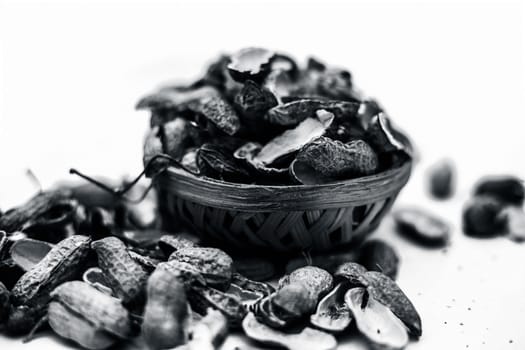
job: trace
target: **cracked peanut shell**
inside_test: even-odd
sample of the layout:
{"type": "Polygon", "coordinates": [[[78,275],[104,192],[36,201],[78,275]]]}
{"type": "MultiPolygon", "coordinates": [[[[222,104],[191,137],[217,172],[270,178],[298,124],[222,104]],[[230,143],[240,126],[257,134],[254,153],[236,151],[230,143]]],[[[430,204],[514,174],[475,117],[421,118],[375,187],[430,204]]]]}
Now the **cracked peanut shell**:
{"type": "Polygon", "coordinates": [[[307,327],[303,329],[298,333],[287,333],[267,326],[257,320],[253,313],[248,313],[242,323],[242,327],[245,333],[249,338],[268,345],[284,347],[290,350],[329,350],[336,349],[337,345],[337,341],[333,335],[326,333],[322,331],[307,327]]]}
{"type": "Polygon", "coordinates": [[[246,314],[247,310],[243,304],[241,299],[235,295],[223,292],[219,290],[209,287],[196,287],[192,287],[192,291],[188,293],[188,299],[193,310],[202,315],[204,315],[209,307],[220,311],[228,320],[231,327],[238,328],[246,314]]]}
{"type": "Polygon", "coordinates": [[[408,344],[409,338],[405,326],[398,317],[395,316],[389,308],[376,300],[363,288],[353,288],[346,293],[344,299],[355,319],[358,330],[372,343],[386,349],[402,349],[408,344]]]}
{"type": "Polygon", "coordinates": [[[409,299],[394,281],[387,276],[379,272],[373,271],[369,271],[364,274],[364,278],[366,282],[366,289],[372,298],[373,298],[390,309],[406,326],[409,330],[409,333],[416,338],[420,337],[422,333],[422,326],[420,317],[414,306],[409,299]]]}

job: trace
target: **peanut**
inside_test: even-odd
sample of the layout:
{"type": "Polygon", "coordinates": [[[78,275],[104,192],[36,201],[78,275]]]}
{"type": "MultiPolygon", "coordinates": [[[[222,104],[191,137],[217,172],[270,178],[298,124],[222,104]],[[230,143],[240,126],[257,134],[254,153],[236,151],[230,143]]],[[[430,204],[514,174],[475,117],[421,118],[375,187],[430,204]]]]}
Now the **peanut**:
{"type": "Polygon", "coordinates": [[[142,333],[146,343],[151,350],[162,349],[167,349],[184,344],[188,341],[189,325],[191,317],[191,310],[187,301],[185,289],[183,284],[179,279],[177,275],[163,269],[156,269],[148,279],[147,288],[147,300],[142,327],[142,333]]]}
{"type": "Polygon", "coordinates": [[[51,294],[54,300],[60,303],[76,314],[80,315],[98,329],[100,329],[122,338],[128,338],[132,336],[133,332],[128,311],[124,307],[119,300],[104,293],[84,282],[78,281],[71,281],[63,284],[56,288],[51,294]]]}
{"type": "Polygon", "coordinates": [[[12,289],[12,300],[15,305],[29,304],[34,305],[39,305],[46,304],[49,299],[49,294],[55,287],[68,280],[72,279],[78,275],[86,260],[88,255],[91,240],[88,236],[75,235],[65,239],[52,248],[45,257],[29,271],[24,274],[17,282],[12,289]]]}
{"type": "Polygon", "coordinates": [[[295,283],[288,284],[276,291],[271,297],[271,305],[274,311],[279,318],[287,323],[297,321],[314,310],[317,304],[317,299],[315,298],[315,294],[310,293],[307,286],[302,282],[293,282],[295,283]]]}
{"type": "Polygon", "coordinates": [[[312,297],[316,302],[321,297],[328,293],[333,288],[333,278],[331,274],[320,268],[312,266],[307,266],[298,269],[280,279],[278,289],[282,289],[286,285],[300,282],[305,284],[305,285],[312,297]]]}
{"type": "Polygon", "coordinates": [[[1,281],[0,284],[0,324],[2,324],[7,318],[9,313],[10,303],[10,295],[9,291],[1,281]]]}
{"type": "Polygon", "coordinates": [[[115,295],[122,300],[124,304],[128,304],[136,302],[139,303],[143,300],[145,287],[148,275],[144,268],[131,257],[124,243],[116,237],[108,237],[103,239],[93,242],[91,246],[96,251],[98,258],[98,263],[115,295]]]}
{"type": "Polygon", "coordinates": [[[158,242],[158,246],[165,255],[169,256],[175,251],[182,248],[197,247],[197,244],[190,240],[180,236],[168,235],[163,235],[158,242]]]}
{"type": "Polygon", "coordinates": [[[51,302],[48,309],[48,322],[53,331],[62,337],[69,339],[88,349],[97,350],[107,348],[115,343],[116,339],[106,332],[97,328],[77,314],[73,313],[60,303],[56,302],[51,302]]]}
{"type": "Polygon", "coordinates": [[[39,193],[24,204],[18,207],[14,208],[3,214],[0,218],[0,229],[10,233],[21,229],[23,225],[32,219],[34,219],[44,213],[56,203],[61,200],[69,197],[70,193],[69,191],[64,191],[59,190],[55,191],[51,191],[39,193]]]}
{"type": "Polygon", "coordinates": [[[190,247],[186,248],[182,248],[177,250],[170,256],[169,260],[175,260],[188,263],[194,265],[197,270],[202,274],[208,285],[223,290],[229,285],[232,277],[233,263],[232,259],[222,250],[215,248],[190,247]]]}
{"type": "Polygon", "coordinates": [[[182,262],[175,260],[171,260],[171,261],[159,263],[156,270],[165,270],[173,274],[177,275],[180,281],[185,285],[186,289],[189,289],[192,285],[196,284],[201,286],[205,286],[206,282],[204,278],[196,268],[192,265],[188,263],[182,262]]]}

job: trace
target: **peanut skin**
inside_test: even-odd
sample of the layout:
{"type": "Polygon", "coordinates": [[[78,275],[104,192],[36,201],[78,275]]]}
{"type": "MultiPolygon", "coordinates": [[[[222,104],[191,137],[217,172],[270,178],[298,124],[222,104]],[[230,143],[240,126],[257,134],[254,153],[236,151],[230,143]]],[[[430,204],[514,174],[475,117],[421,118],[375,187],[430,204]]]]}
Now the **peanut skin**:
{"type": "Polygon", "coordinates": [[[191,317],[191,310],[187,301],[184,284],[180,281],[179,276],[164,269],[157,269],[149,278],[147,286],[147,300],[142,327],[142,333],[146,343],[152,350],[172,348],[184,344],[188,341],[189,325],[191,317]]]}

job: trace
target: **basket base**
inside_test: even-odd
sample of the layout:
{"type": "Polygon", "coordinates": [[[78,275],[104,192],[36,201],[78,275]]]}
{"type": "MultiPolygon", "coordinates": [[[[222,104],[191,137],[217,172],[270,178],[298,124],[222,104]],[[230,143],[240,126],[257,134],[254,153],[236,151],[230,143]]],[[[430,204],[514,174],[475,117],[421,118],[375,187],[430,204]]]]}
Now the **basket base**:
{"type": "Polygon", "coordinates": [[[388,211],[397,197],[397,193],[382,200],[361,206],[332,209],[270,212],[243,212],[211,207],[188,201],[172,194],[160,192],[159,198],[162,218],[166,228],[171,230],[179,228],[182,223],[205,240],[219,244],[230,250],[244,250],[249,247],[261,251],[291,252],[306,251],[318,252],[329,251],[344,246],[350,249],[357,246],[370,233],[377,228],[381,220],[388,211]]]}

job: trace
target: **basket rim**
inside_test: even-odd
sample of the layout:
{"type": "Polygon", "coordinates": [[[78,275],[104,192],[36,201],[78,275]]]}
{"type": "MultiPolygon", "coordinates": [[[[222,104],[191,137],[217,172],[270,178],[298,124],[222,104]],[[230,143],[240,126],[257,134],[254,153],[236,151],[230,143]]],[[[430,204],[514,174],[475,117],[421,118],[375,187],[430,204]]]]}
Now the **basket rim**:
{"type": "Polygon", "coordinates": [[[306,185],[302,184],[286,185],[272,185],[250,184],[230,182],[203,176],[197,176],[181,168],[170,166],[166,169],[166,172],[170,172],[179,176],[184,176],[199,181],[211,183],[229,188],[229,187],[251,189],[261,189],[265,188],[278,189],[284,189],[291,188],[296,189],[301,188],[308,189],[315,188],[332,187],[335,185],[343,185],[361,182],[360,180],[367,179],[371,180],[384,178],[390,176],[394,173],[400,172],[407,167],[412,167],[412,160],[406,160],[401,166],[385,170],[375,174],[356,178],[329,182],[324,184],[306,185]]]}
{"type": "Polygon", "coordinates": [[[161,190],[165,190],[181,198],[203,205],[231,210],[248,211],[292,211],[337,208],[367,204],[397,194],[409,179],[412,167],[412,160],[407,160],[400,167],[392,168],[376,174],[358,178],[317,185],[289,185],[283,186],[233,183],[209,178],[196,176],[180,168],[170,167],[157,178],[157,187],[161,190]]]}

